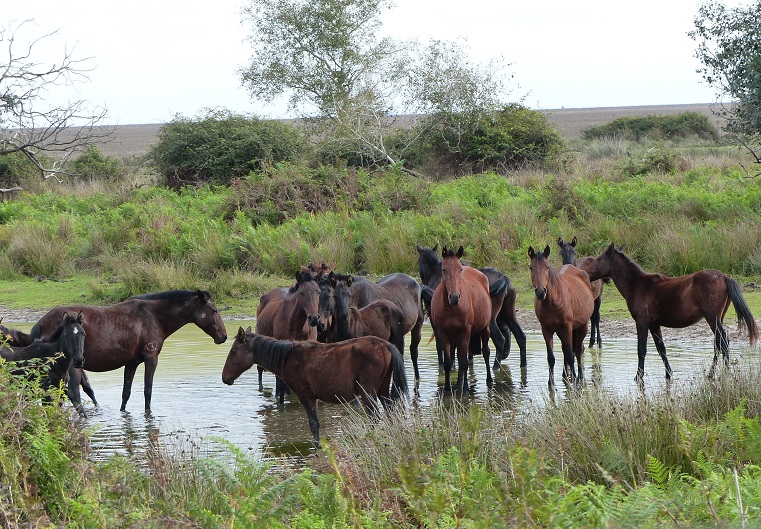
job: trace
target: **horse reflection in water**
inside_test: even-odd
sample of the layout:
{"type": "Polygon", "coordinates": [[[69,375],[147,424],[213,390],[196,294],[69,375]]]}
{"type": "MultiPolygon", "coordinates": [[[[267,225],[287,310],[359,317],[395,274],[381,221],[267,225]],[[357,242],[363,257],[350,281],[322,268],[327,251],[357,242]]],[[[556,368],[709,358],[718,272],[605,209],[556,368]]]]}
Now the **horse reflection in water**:
{"type": "Polygon", "coordinates": [[[319,421],[317,415],[317,400],[333,403],[347,403],[358,397],[362,400],[369,414],[375,416],[378,411],[378,400],[387,410],[393,401],[408,393],[403,358],[397,348],[383,339],[369,336],[328,344],[311,341],[302,342],[279,340],[255,334],[241,327],[227,357],[222,374],[223,383],[230,385],[244,372],[255,364],[259,364],[283,380],[300,401],[306,412],[315,447],[320,448],[319,421]]]}

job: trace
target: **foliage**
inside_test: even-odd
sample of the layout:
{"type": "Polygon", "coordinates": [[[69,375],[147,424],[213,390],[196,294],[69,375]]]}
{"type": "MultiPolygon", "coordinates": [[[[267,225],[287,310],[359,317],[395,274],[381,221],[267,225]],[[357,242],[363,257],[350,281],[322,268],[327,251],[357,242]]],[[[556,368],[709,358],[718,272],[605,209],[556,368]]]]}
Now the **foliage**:
{"type": "Polygon", "coordinates": [[[157,170],[165,177],[169,186],[177,189],[186,184],[208,183],[225,184],[270,164],[294,160],[306,149],[306,141],[297,129],[287,123],[238,115],[220,109],[208,110],[205,114],[194,119],[178,116],[160,129],[157,143],[151,149],[148,156],[157,170]]]}
{"type": "Polygon", "coordinates": [[[73,160],[68,163],[66,168],[68,172],[77,177],[84,180],[109,179],[116,179],[123,175],[124,171],[124,164],[120,159],[112,156],[103,156],[99,148],[93,145],[86,148],[83,153],[73,160]]]}
{"type": "MultiPolygon", "coordinates": [[[[688,34],[699,44],[694,54],[702,64],[698,71],[707,83],[715,89],[718,101],[728,101],[727,105],[716,105],[715,113],[727,119],[726,130],[729,134],[737,136],[752,153],[758,153],[761,130],[761,53],[761,28],[758,23],[761,12],[761,3],[753,2],[748,6],[727,7],[719,1],[713,0],[700,5],[697,15],[694,20],[695,29],[688,34]]],[[[754,154],[758,163],[758,155],[754,154]]]]}
{"type": "Polygon", "coordinates": [[[631,116],[618,118],[606,124],[589,127],[582,131],[582,137],[586,140],[592,140],[607,137],[615,137],[638,142],[646,138],[657,140],[662,139],[684,138],[690,136],[696,136],[702,138],[716,139],[718,135],[716,130],[706,115],[695,112],[689,111],[674,115],[631,116]]]}

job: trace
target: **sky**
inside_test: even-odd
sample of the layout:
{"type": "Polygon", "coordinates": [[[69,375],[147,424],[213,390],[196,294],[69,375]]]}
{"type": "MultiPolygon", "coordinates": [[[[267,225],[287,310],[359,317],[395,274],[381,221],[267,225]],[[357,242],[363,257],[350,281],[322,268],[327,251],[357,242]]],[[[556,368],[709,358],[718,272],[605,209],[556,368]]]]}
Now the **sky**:
{"type": "MultiPolygon", "coordinates": [[[[583,108],[622,106],[710,103],[715,100],[714,90],[705,84],[696,70],[701,64],[693,57],[697,44],[688,35],[699,7],[699,0],[641,0],[637,2],[612,2],[608,0],[545,0],[540,3],[485,0],[396,0],[396,5],[382,14],[384,34],[399,39],[454,40],[468,47],[472,60],[485,64],[492,58],[501,58],[507,64],[505,72],[512,75],[509,98],[535,109],[583,108]]],[[[235,112],[274,118],[289,117],[284,100],[270,104],[251,100],[237,73],[250,59],[252,46],[246,38],[249,27],[242,13],[243,0],[218,0],[211,2],[168,0],[117,2],[38,0],[31,2],[5,2],[0,13],[0,28],[31,19],[23,28],[23,34],[37,36],[57,31],[40,49],[39,62],[56,61],[65,45],[78,58],[89,58],[89,81],[73,86],[74,97],[108,109],[107,123],[118,125],[167,122],[177,115],[196,117],[206,108],[226,108],[235,112]]],[[[7,53],[7,42],[0,42],[0,53],[7,53]]],[[[726,0],[728,6],[748,4],[726,0]]]]}

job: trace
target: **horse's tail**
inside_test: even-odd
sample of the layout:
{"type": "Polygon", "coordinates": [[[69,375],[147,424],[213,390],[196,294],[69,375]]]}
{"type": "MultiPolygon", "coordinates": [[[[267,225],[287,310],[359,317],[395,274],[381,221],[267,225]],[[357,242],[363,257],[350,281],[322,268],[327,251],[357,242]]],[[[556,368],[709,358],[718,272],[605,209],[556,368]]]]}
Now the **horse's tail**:
{"type": "Polygon", "coordinates": [[[507,290],[510,285],[509,279],[502,273],[494,282],[489,284],[489,293],[490,297],[494,297],[503,294],[507,290]]]}
{"type": "Polygon", "coordinates": [[[433,297],[435,290],[429,286],[421,284],[421,298],[423,305],[424,311],[430,318],[431,310],[431,305],[433,297]]]}
{"type": "Polygon", "coordinates": [[[403,357],[397,347],[387,341],[387,345],[391,353],[392,382],[391,395],[392,400],[398,400],[402,395],[406,397],[408,396],[408,387],[403,357]]]}
{"type": "Polygon", "coordinates": [[[747,328],[750,345],[754,345],[759,336],[759,332],[757,324],[749,309],[747,304],[743,297],[738,283],[733,279],[727,276],[726,281],[728,289],[728,293],[736,311],[738,319],[738,329],[747,328]]]}

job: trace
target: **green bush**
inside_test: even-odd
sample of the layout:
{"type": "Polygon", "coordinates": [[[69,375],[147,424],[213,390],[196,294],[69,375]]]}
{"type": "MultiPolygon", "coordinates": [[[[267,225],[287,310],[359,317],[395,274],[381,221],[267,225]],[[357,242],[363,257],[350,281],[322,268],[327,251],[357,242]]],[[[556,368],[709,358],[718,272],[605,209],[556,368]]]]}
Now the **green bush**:
{"type": "Polygon", "coordinates": [[[71,173],[84,180],[111,179],[115,179],[123,175],[124,171],[124,165],[118,158],[111,156],[103,156],[97,146],[89,146],[80,156],[67,164],[66,168],[67,172],[71,173]]]}
{"type": "Polygon", "coordinates": [[[590,127],[581,132],[584,140],[591,140],[606,137],[620,137],[628,140],[639,141],[647,137],[652,139],[681,138],[692,136],[697,136],[703,139],[714,139],[719,136],[715,126],[711,124],[708,117],[703,114],[688,111],[679,114],[661,116],[657,115],[622,117],[603,125],[590,127]]]}
{"type": "Polygon", "coordinates": [[[237,115],[225,110],[208,110],[205,116],[194,119],[178,116],[160,129],[157,143],[149,150],[148,158],[153,165],[167,180],[167,184],[174,189],[187,184],[210,183],[225,184],[270,164],[295,160],[306,148],[306,140],[298,129],[284,122],[237,115]]]}

